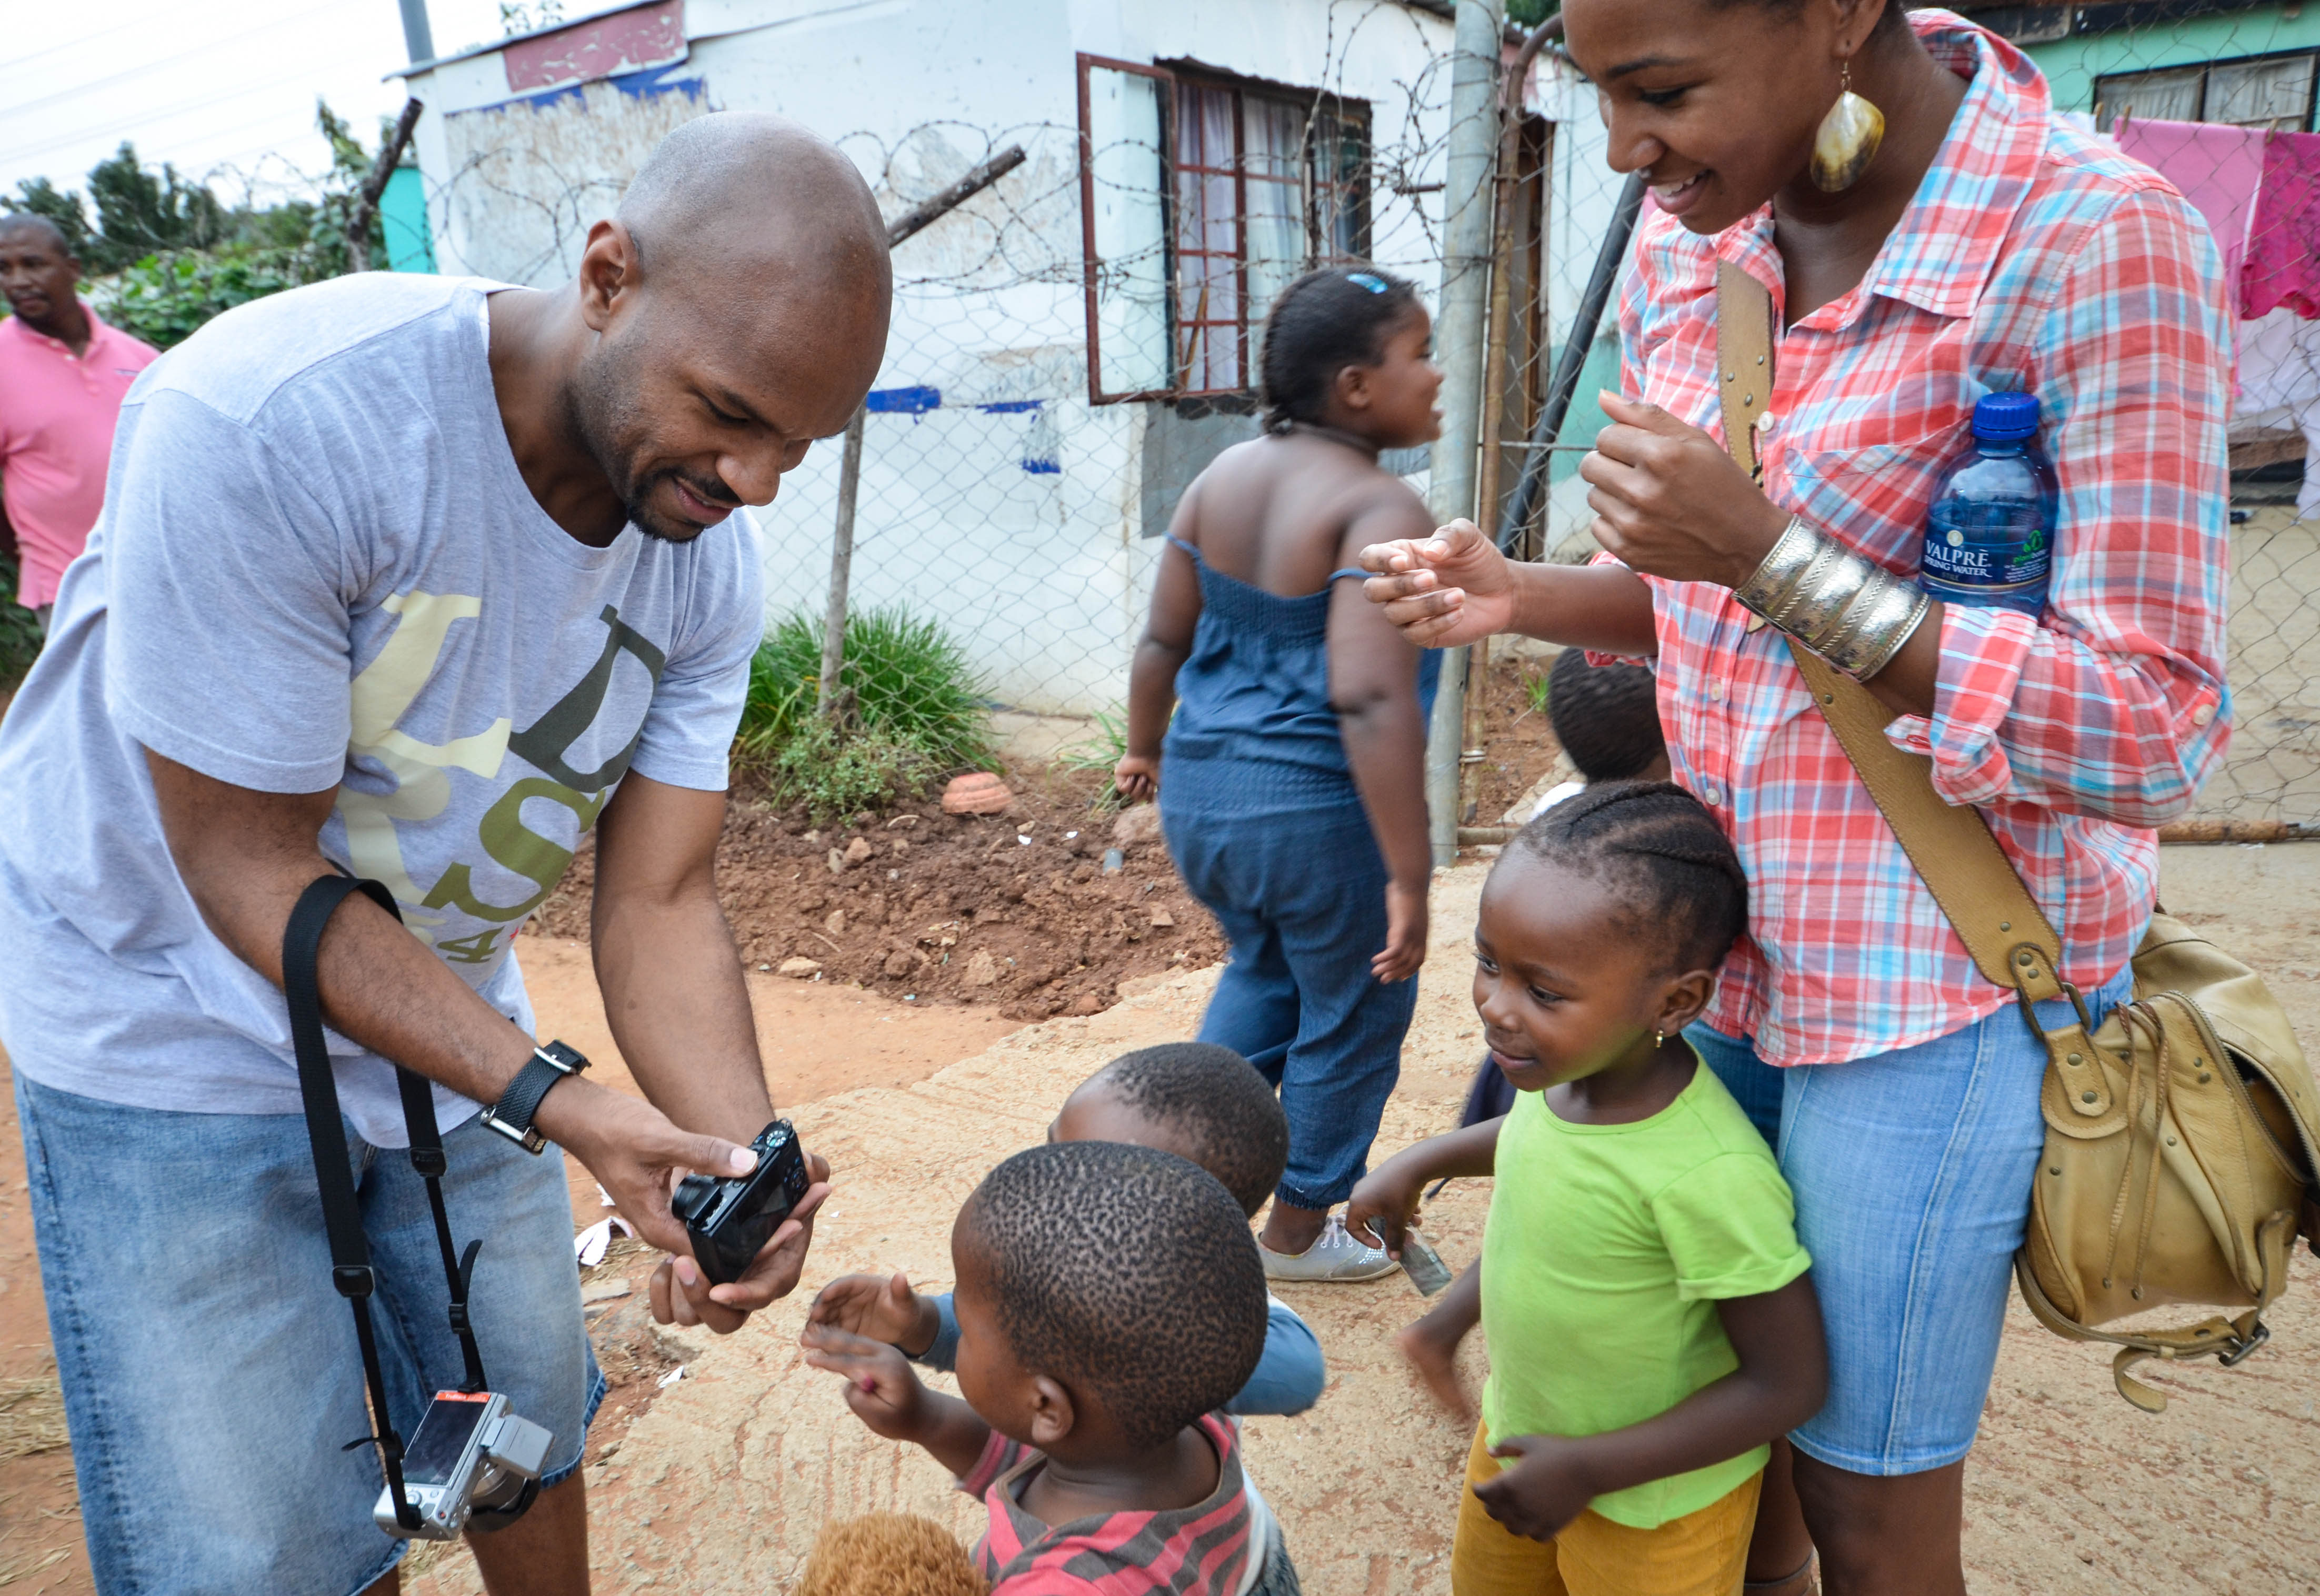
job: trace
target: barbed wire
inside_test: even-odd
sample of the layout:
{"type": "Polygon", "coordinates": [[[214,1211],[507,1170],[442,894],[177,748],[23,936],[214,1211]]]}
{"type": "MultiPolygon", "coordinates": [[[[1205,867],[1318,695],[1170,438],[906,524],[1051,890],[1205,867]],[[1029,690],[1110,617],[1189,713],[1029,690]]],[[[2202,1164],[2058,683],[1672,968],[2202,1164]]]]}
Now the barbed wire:
{"type": "MultiPolygon", "coordinates": [[[[1173,331],[1183,312],[1175,217],[1141,246],[1090,266],[1079,125],[1035,119],[995,125],[934,118],[899,131],[857,130],[838,139],[893,215],[1013,144],[1027,152],[1020,167],[897,249],[895,334],[865,424],[853,583],[856,608],[900,605],[943,622],[964,644],[994,703],[1031,712],[1091,716],[1119,703],[1163,528],[1176,495],[1218,447],[1255,431],[1246,394],[1223,391],[1110,404],[1091,399],[1089,295],[1150,296],[1173,331]]],[[[1577,560],[1593,552],[1576,462],[1601,421],[1591,394],[1618,381],[1615,328],[1569,325],[1621,180],[1602,160],[1602,133],[1584,110],[1552,125],[1532,118],[1518,141],[1511,252],[1500,292],[1491,416],[1499,494],[1512,493],[1555,358],[1573,335],[1587,340],[1588,363],[1522,544],[1531,558],[1577,560]]],[[[2230,756],[2198,812],[2239,821],[2320,822],[2320,521],[2296,511],[2293,485],[2240,480],[2229,658],[2238,721],[2230,756]]],[[[474,112],[451,117],[450,170],[430,175],[428,215],[452,268],[525,283],[561,278],[594,220],[610,212],[656,131],[713,107],[706,89],[674,82],[657,95],[626,95],[619,144],[474,112]]],[[[1449,55],[1428,50],[1366,102],[1357,159],[1337,177],[1361,189],[1371,258],[1433,289],[1442,268],[1449,55]]],[[[2280,59],[2277,19],[2201,20],[2110,34],[2098,72],[2056,74],[2056,103],[2107,137],[2121,113],[2171,82],[2170,110],[2186,112],[2181,74],[2206,62],[2280,59]]],[[[835,510],[836,449],[818,449],[766,514],[776,607],[817,611],[835,510]]],[[[1246,86],[1301,113],[1293,156],[1310,187],[1314,153],[1346,103],[1346,64],[1366,29],[1418,26],[1405,6],[1351,0],[1332,8],[1306,90],[1246,86]]],[[[1173,204],[1184,179],[1163,141],[1120,140],[1089,153],[1099,196],[1173,204]],[[1106,173],[1129,168],[1162,174],[1158,197],[1106,173]]],[[[2303,394],[2320,395],[2320,339],[2298,376],[2303,394]]],[[[2297,122],[2311,128],[2310,80],[2297,122]]],[[[2248,455],[2245,413],[2234,436],[2248,455]]],[[[575,114],[596,113],[584,88],[575,114]]],[[[2254,92],[2226,72],[2232,95],[2254,92]]]]}

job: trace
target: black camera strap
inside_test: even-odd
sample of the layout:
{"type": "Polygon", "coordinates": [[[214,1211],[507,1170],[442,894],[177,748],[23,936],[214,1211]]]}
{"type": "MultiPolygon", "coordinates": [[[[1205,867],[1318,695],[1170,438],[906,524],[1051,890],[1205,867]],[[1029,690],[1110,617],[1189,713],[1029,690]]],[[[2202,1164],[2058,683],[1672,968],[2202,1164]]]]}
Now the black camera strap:
{"type": "MultiPolygon", "coordinates": [[[[402,920],[393,896],[382,884],[345,875],[321,876],[304,890],[288,919],[283,944],[283,984],[332,1266],[332,1284],[350,1303],[376,1433],[348,1443],[348,1447],[376,1445],[400,1524],[415,1530],[421,1519],[408,1498],[402,1472],[403,1444],[392,1421],[368,1305],[375,1285],[322,1020],[318,976],[320,941],[333,913],[348,896],[359,891],[402,920]]],[[[462,1347],[469,1392],[487,1388],[467,1309],[467,1292],[480,1241],[470,1242],[463,1259],[455,1247],[440,1184],[447,1165],[429,1083],[397,1065],[398,1087],[409,1135],[411,1162],[425,1183],[449,1290],[449,1322],[462,1347]]]]}

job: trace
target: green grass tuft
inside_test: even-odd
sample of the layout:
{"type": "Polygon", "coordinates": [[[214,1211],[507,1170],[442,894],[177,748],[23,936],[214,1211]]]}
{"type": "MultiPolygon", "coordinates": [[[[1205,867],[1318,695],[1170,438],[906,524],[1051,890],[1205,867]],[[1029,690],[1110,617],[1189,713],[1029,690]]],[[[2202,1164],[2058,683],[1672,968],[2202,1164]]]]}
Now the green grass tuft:
{"type": "MultiPolygon", "coordinates": [[[[1126,707],[1116,705],[1113,710],[1094,715],[1095,729],[1088,739],[1059,749],[1056,758],[1060,768],[1075,775],[1096,770],[1109,775],[1127,752],[1126,707]]],[[[1101,812],[1120,808],[1118,789],[1107,784],[1092,802],[1091,809],[1101,812]]]]}
{"type": "Polygon", "coordinates": [[[794,612],[775,624],[753,660],[748,694],[734,749],[737,761],[765,775],[777,803],[803,803],[818,822],[917,794],[938,776],[992,763],[989,720],[979,682],[957,642],[938,625],[896,609],[879,609],[849,617],[839,683],[845,707],[833,721],[814,712],[824,628],[818,619],[794,612]]]}

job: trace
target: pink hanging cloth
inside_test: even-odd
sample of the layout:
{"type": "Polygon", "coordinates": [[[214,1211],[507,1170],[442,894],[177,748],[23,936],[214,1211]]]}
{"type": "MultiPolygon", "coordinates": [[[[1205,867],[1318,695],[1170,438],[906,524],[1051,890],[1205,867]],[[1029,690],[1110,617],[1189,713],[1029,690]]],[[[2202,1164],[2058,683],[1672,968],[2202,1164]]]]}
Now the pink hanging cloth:
{"type": "MultiPolygon", "coordinates": [[[[2237,299],[2260,189],[2267,176],[2264,132],[2225,125],[2122,117],[2115,123],[2114,135],[2121,151],[2158,171],[2172,184],[2207,220],[2223,258],[2224,278],[2237,299]]],[[[2241,307],[2236,313],[2245,317],[2258,313],[2241,307]]]]}
{"type": "Polygon", "coordinates": [[[2253,319],[2282,305],[2306,320],[2320,318],[2320,134],[2275,132],[2265,135],[2261,178],[2248,233],[2245,259],[2237,281],[2243,318],[2253,319]]]}

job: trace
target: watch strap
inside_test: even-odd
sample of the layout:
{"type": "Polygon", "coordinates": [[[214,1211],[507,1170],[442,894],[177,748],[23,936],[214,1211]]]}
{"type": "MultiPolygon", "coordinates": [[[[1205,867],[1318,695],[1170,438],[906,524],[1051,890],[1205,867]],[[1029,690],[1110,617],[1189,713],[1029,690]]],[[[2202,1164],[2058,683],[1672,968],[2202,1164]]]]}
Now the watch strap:
{"type": "Polygon", "coordinates": [[[536,1156],[545,1149],[545,1139],[531,1122],[548,1091],[566,1077],[585,1071],[590,1062],[575,1048],[553,1039],[536,1047],[497,1102],[480,1116],[486,1126],[514,1141],[536,1156]]]}

